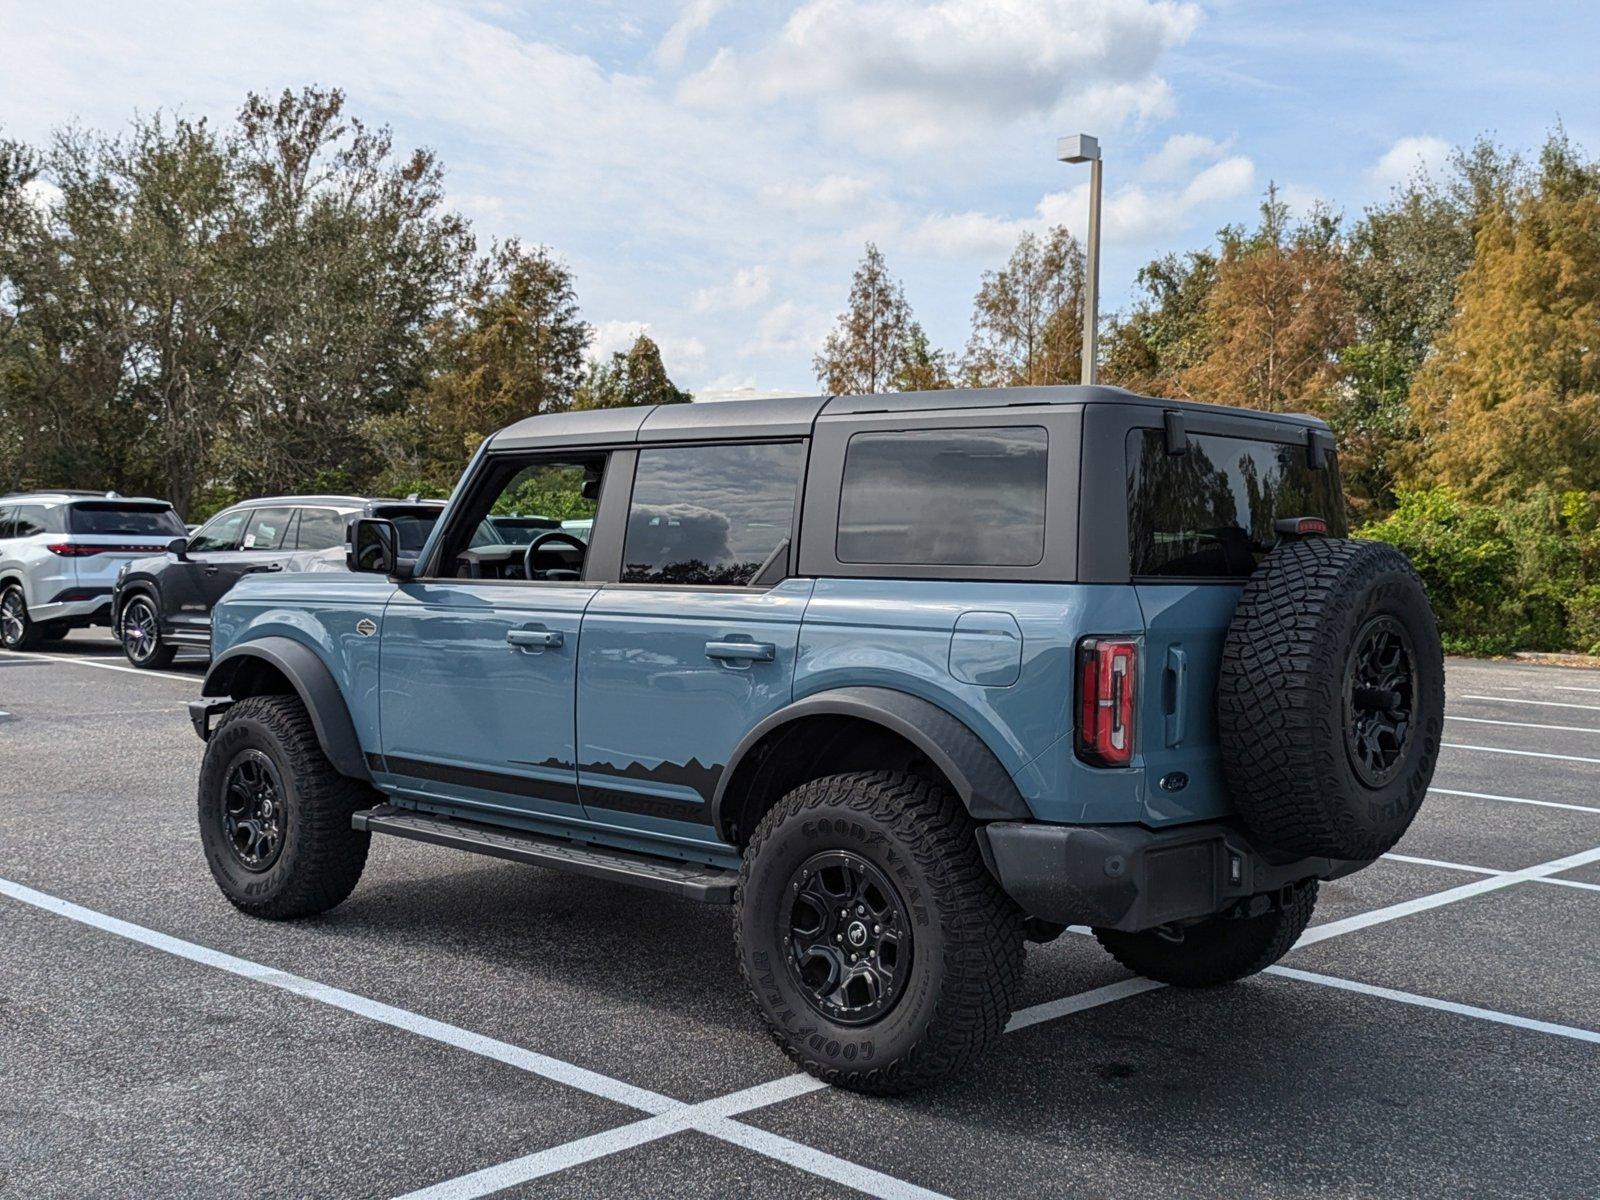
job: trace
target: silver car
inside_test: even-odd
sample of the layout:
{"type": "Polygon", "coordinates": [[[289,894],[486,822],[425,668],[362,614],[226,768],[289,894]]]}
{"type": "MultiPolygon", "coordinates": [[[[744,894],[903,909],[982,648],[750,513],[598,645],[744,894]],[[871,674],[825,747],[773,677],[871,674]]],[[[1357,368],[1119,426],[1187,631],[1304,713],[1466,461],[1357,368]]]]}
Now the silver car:
{"type": "Polygon", "coordinates": [[[112,492],[53,491],[0,495],[0,648],[23,651],[45,641],[62,638],[73,628],[110,624],[112,591],[122,566],[129,560],[163,552],[173,540],[185,537],[185,526],[169,503],[153,499],[121,497],[112,492]]]}

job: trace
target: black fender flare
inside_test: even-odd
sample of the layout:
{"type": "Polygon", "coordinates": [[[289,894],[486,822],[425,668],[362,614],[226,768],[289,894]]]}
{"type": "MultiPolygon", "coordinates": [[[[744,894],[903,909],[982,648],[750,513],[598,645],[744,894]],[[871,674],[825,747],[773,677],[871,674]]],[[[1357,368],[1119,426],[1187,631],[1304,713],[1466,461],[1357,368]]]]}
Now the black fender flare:
{"type": "Polygon", "coordinates": [[[819,692],[785,706],[755,725],[736,746],[719,778],[712,804],[713,828],[724,830],[723,805],[727,789],[747,753],[769,733],[796,720],[819,715],[851,716],[872,722],[904,738],[922,752],[947,777],[970,814],[976,820],[1033,820],[1033,815],[1016,784],[992,749],[965,723],[929,700],[889,688],[866,686],[849,686],[819,692]]]}
{"type": "Polygon", "coordinates": [[[119,628],[122,611],[134,596],[142,593],[148,596],[155,605],[158,623],[165,625],[164,601],[159,584],[153,576],[143,573],[135,575],[131,574],[114,586],[111,617],[111,628],[115,631],[119,628]]]}
{"type": "Polygon", "coordinates": [[[371,782],[371,775],[346,700],[330,669],[313,649],[288,637],[271,636],[235,644],[215,659],[209,668],[201,691],[203,697],[229,697],[241,667],[249,660],[261,660],[273,667],[286,678],[309,713],[319,744],[335,769],[345,776],[371,782]]]}

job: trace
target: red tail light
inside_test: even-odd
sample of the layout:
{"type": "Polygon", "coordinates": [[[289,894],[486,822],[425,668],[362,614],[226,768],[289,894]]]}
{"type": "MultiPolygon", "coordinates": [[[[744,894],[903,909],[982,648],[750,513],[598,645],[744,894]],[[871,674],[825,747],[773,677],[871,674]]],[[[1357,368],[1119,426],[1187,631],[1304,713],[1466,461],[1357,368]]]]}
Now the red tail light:
{"type": "Polygon", "coordinates": [[[1119,767],[1130,764],[1134,751],[1135,709],[1135,681],[1137,673],[1137,643],[1130,639],[1086,638],[1079,642],[1077,664],[1077,713],[1076,748],[1079,758],[1096,766],[1119,767]]]}
{"type": "Polygon", "coordinates": [[[163,552],[164,546],[124,544],[99,544],[58,543],[46,545],[49,551],[59,556],[71,558],[87,557],[103,553],[137,553],[154,555],[163,552]]]}

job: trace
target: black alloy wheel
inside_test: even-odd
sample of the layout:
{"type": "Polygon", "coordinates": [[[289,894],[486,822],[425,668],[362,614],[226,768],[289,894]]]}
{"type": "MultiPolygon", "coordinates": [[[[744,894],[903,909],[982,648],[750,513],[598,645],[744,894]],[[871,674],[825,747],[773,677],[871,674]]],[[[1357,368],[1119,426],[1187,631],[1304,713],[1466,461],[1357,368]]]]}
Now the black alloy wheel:
{"type": "Polygon", "coordinates": [[[11,649],[23,649],[30,643],[28,618],[26,604],[21,588],[13,584],[0,593],[0,644],[11,649]]]}
{"type": "Polygon", "coordinates": [[[1350,762],[1358,778],[1369,788],[1381,788],[1393,778],[1404,760],[1407,741],[1413,726],[1413,709],[1416,690],[1415,656],[1407,629],[1392,615],[1376,615],[1358,633],[1345,676],[1345,740],[1350,762]]]}
{"type": "Polygon", "coordinates": [[[225,840],[239,865],[254,873],[266,872],[276,863],[282,850],[287,832],[288,816],[281,777],[271,758],[259,749],[244,749],[229,766],[226,778],[223,817],[225,840]]]}
{"type": "Polygon", "coordinates": [[[901,895],[880,868],[848,850],[821,852],[804,862],[791,876],[787,911],[779,916],[789,973],[816,1013],[841,1025],[866,1025],[881,1019],[892,1010],[910,973],[913,944],[911,926],[901,895]]]}

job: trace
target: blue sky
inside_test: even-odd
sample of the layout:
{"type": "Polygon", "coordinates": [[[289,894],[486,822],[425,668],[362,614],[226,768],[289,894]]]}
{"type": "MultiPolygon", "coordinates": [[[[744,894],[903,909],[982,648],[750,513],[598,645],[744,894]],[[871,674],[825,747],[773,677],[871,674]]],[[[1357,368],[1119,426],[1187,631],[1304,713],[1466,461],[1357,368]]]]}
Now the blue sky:
{"type": "Polygon", "coordinates": [[[485,237],[513,235],[552,246],[572,267],[598,353],[624,345],[640,327],[659,340],[674,378],[705,396],[815,391],[809,360],[841,306],[865,240],[879,243],[933,340],[959,351],[981,271],[1002,264],[1018,233],[1058,222],[1083,231],[1086,171],[1054,162],[1054,137],[1082,129],[1101,136],[1108,193],[1103,284],[1109,307],[1126,304],[1137,267],[1157,253],[1205,244],[1222,224],[1250,220],[1269,179],[1299,208],[1320,199],[1352,215],[1416,168],[1436,167],[1449,147],[1485,132],[1512,146],[1533,148],[1558,119],[1586,150],[1600,152],[1600,79],[1592,65],[1600,7],[1589,3],[1377,3],[1143,0],[837,0],[560,4],[481,0],[105,3],[0,1],[0,130],[34,140],[68,120],[113,129],[133,111],[169,107],[226,120],[245,92],[316,83],[344,88],[357,115],[393,126],[399,143],[431,145],[447,164],[450,198],[485,237]]]}

